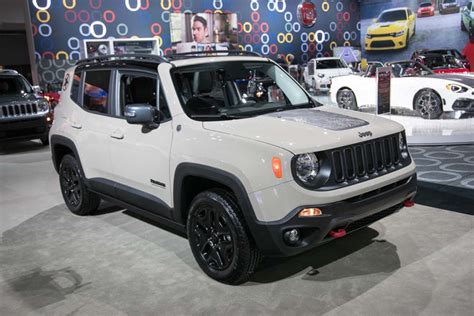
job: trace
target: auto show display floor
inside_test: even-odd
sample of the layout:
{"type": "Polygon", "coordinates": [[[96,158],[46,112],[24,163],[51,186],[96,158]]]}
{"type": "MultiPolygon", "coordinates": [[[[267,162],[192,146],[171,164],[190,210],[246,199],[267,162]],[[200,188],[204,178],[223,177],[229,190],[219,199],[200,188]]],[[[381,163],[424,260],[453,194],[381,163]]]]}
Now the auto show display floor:
{"type": "Polygon", "coordinates": [[[264,259],[251,281],[239,286],[222,285],[208,278],[199,268],[192,255],[186,239],[171,230],[139,218],[128,211],[103,202],[97,216],[77,217],[67,210],[60,195],[57,177],[51,162],[49,149],[33,141],[0,147],[0,315],[50,314],[105,315],[158,315],[197,314],[255,315],[260,314],[297,315],[471,315],[474,308],[474,187],[474,146],[438,147],[412,147],[411,151],[419,164],[420,179],[416,206],[405,209],[362,230],[298,256],[284,259],[264,259]]]}

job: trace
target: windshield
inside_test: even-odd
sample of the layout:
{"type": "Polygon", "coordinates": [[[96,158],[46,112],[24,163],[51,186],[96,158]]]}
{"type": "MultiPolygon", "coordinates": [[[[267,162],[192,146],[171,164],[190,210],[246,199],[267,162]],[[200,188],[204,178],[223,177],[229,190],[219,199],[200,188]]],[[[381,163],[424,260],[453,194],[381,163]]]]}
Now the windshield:
{"type": "Polygon", "coordinates": [[[407,19],[405,10],[398,10],[396,11],[390,11],[382,13],[383,14],[379,17],[378,22],[393,22],[407,19]]]}
{"type": "Polygon", "coordinates": [[[323,69],[342,68],[346,68],[346,67],[341,60],[337,59],[331,59],[327,60],[317,60],[316,68],[319,69],[323,69]]]}
{"type": "Polygon", "coordinates": [[[424,66],[418,62],[401,62],[397,63],[393,63],[389,65],[391,66],[392,72],[395,77],[404,77],[423,76],[433,74],[433,72],[428,68],[424,66]]]}
{"type": "Polygon", "coordinates": [[[8,95],[25,94],[32,93],[32,90],[30,86],[26,81],[26,80],[19,76],[0,76],[0,95],[8,95]]]}
{"type": "Polygon", "coordinates": [[[314,106],[313,102],[302,88],[283,70],[275,64],[267,62],[233,61],[205,64],[174,69],[172,75],[177,93],[186,114],[192,118],[200,121],[234,119],[243,118],[278,111],[314,106]]]}
{"type": "Polygon", "coordinates": [[[427,2],[426,3],[422,3],[421,2],[420,7],[428,7],[432,6],[432,3],[427,2]]]}

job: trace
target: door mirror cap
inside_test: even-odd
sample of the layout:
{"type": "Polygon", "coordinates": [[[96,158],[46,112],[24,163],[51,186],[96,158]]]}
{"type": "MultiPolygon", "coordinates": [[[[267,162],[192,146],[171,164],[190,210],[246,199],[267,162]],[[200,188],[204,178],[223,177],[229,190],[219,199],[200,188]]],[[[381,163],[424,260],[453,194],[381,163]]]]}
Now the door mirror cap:
{"type": "Polygon", "coordinates": [[[148,128],[153,129],[158,128],[160,119],[160,114],[159,110],[154,107],[147,104],[130,104],[125,107],[124,115],[126,119],[129,124],[134,124],[143,125],[148,128]]]}
{"type": "Polygon", "coordinates": [[[42,94],[42,90],[40,86],[32,86],[33,92],[36,94],[42,94]]]}

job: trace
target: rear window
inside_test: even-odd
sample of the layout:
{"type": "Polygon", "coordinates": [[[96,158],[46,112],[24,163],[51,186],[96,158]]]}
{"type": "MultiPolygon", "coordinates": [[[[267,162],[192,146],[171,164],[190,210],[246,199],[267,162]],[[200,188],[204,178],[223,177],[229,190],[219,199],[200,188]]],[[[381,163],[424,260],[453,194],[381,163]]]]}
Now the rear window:
{"type": "Polygon", "coordinates": [[[77,70],[74,74],[74,75],[71,88],[71,99],[76,103],[80,105],[80,99],[79,97],[82,72],[77,72],[77,70]]]}
{"type": "Polygon", "coordinates": [[[421,5],[420,3],[420,7],[429,7],[433,5],[430,3],[422,3],[421,5]]]}
{"type": "Polygon", "coordinates": [[[84,82],[83,97],[83,107],[86,109],[91,111],[105,114],[110,112],[110,108],[108,100],[109,93],[110,77],[110,70],[98,70],[96,71],[87,71],[84,82]]]}

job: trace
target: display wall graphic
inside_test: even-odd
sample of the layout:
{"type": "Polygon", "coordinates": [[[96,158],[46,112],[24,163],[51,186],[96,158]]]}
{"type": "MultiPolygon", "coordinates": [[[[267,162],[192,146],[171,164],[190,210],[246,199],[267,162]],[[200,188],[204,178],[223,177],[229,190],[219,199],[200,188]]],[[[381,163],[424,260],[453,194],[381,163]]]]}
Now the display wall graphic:
{"type": "MultiPolygon", "coordinates": [[[[240,1],[224,0],[83,0],[28,0],[37,60],[46,58],[76,60],[81,56],[81,43],[86,39],[129,38],[156,37],[160,45],[160,53],[166,54],[171,52],[170,18],[172,13],[235,13],[237,17],[237,27],[239,48],[260,53],[275,59],[280,55],[288,61],[294,58],[296,62],[303,63],[316,56],[330,56],[333,48],[337,46],[358,46],[360,42],[360,14],[358,1],[342,0],[313,0],[316,12],[316,20],[313,26],[306,28],[301,25],[297,17],[297,9],[302,0],[244,0],[240,1]]],[[[43,75],[45,70],[39,66],[39,75],[42,83],[47,82],[43,75]]]]}
{"type": "Polygon", "coordinates": [[[461,29],[461,11],[470,0],[457,0],[455,4],[457,8],[442,7],[442,0],[396,0],[392,1],[362,0],[360,5],[361,15],[361,44],[363,57],[371,61],[378,61],[385,62],[409,60],[415,51],[441,49],[457,49],[460,53],[469,41],[469,34],[461,29]],[[412,20],[405,20],[395,17],[394,8],[408,8],[413,14],[412,20]]]}

